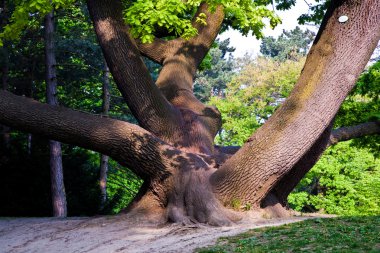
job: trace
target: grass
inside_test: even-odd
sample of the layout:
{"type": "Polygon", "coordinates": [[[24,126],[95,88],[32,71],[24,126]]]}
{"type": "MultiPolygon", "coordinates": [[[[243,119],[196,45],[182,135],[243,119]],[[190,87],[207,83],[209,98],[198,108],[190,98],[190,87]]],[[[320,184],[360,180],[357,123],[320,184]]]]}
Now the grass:
{"type": "Polygon", "coordinates": [[[277,227],[270,227],[251,230],[245,233],[232,237],[220,238],[215,246],[199,249],[195,252],[204,253],[244,252],[255,253],[268,252],[272,253],[277,252],[311,252],[315,253],[322,252],[334,252],[338,253],[347,252],[359,252],[380,253],[380,216],[362,216],[358,217],[348,217],[321,219],[319,218],[277,227]]]}

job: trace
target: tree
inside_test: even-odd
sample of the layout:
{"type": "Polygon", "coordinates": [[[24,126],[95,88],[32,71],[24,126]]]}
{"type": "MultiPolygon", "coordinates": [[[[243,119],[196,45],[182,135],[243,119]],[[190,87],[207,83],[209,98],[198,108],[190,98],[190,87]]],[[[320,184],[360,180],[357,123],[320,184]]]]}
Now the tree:
{"type": "MultiPolygon", "coordinates": [[[[220,145],[242,145],[256,129],[262,125],[285,100],[296,82],[298,78],[305,60],[303,57],[297,61],[285,60],[287,61],[280,61],[265,57],[259,57],[246,64],[242,65],[240,70],[227,86],[225,90],[226,96],[222,98],[215,96],[211,98],[210,103],[218,108],[222,115],[222,126],[215,141],[220,145]]],[[[242,61],[237,59],[239,63],[242,61]]]]}
{"type": "MultiPolygon", "coordinates": [[[[139,125],[50,106],[0,90],[0,122],[9,126],[94,150],[108,155],[129,168],[145,181],[128,209],[131,213],[158,221],[167,220],[186,223],[201,222],[216,225],[227,224],[237,217],[225,207],[237,202],[254,208],[279,206],[292,189],[312,166],[326,147],[334,118],[341,104],[352,88],[380,38],[380,2],[373,0],[353,1],[335,1],[330,4],[297,83],[289,97],[262,127],[258,129],[233,156],[228,148],[214,146],[213,139],[220,128],[221,120],[219,111],[198,101],[192,93],[193,80],[197,68],[211,46],[226,17],[237,22],[231,22],[233,27],[239,26],[243,32],[260,28],[264,23],[248,24],[233,1],[223,5],[196,3],[198,8],[192,21],[177,21],[177,31],[166,27],[166,16],[158,11],[156,22],[146,22],[147,12],[161,9],[163,5],[151,8],[151,2],[137,1],[127,12],[128,28],[123,19],[121,2],[108,0],[102,1],[88,0],[88,6],[99,42],[108,65],[118,87],[139,125]],[[163,65],[155,85],[140,57],[140,53],[163,65]],[[159,38],[160,27],[166,29],[166,37],[179,34],[185,37],[168,40],[159,38]],[[349,22],[341,23],[337,20],[343,14],[349,17],[349,22]],[[141,6],[147,10],[142,13],[134,10],[141,6]],[[140,37],[141,41],[133,39],[131,35],[140,37]]],[[[264,7],[259,6],[255,15],[270,16],[264,7]]],[[[182,1],[176,1],[181,16],[186,17],[182,1]]]]}
{"type": "Polygon", "coordinates": [[[305,56],[308,51],[309,46],[313,40],[315,36],[314,32],[309,30],[303,31],[296,25],[296,28],[290,31],[285,31],[277,38],[269,36],[262,39],[262,43],[260,47],[260,52],[265,56],[275,58],[282,61],[287,60],[295,60],[302,56],[305,56]]]}
{"type": "MultiPolygon", "coordinates": [[[[67,209],[66,196],[63,177],[62,154],[61,143],[54,140],[49,140],[50,152],[50,161],[51,183],[52,194],[53,214],[56,217],[67,217],[67,209]]],[[[45,53],[46,75],[46,97],[48,105],[58,106],[57,82],[56,69],[56,63],[54,39],[54,10],[45,16],[45,53]]]]}
{"type": "Polygon", "coordinates": [[[235,48],[229,46],[229,39],[222,41],[216,40],[216,47],[211,48],[208,54],[203,61],[203,65],[206,65],[203,70],[199,71],[196,76],[194,83],[194,93],[197,98],[202,102],[208,102],[211,96],[218,96],[223,97],[226,84],[230,82],[234,74],[234,67],[233,60],[232,56],[227,59],[228,60],[224,59],[227,52],[231,52],[235,51],[235,48]]]}
{"type": "MultiPolygon", "coordinates": [[[[100,176],[99,183],[101,196],[100,203],[100,209],[103,209],[106,203],[107,197],[107,189],[106,191],[107,180],[108,162],[109,158],[107,155],[101,154],[100,157],[100,176]]],[[[102,113],[104,116],[108,116],[109,112],[110,102],[110,90],[109,69],[105,61],[104,63],[103,76],[103,82],[102,86],[103,94],[102,113]]]]}

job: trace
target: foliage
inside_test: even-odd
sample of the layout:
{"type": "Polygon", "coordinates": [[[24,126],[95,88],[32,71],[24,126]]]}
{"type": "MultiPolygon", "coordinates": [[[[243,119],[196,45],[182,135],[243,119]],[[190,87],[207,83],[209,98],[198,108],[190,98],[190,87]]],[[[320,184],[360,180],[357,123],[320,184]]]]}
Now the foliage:
{"type": "Polygon", "coordinates": [[[298,18],[299,24],[304,24],[309,23],[320,24],[329,5],[331,1],[332,0],[315,0],[313,1],[317,4],[313,5],[309,5],[309,10],[308,14],[303,14],[298,18]]]}
{"type": "MultiPolygon", "coordinates": [[[[102,100],[102,79],[104,63],[100,49],[93,33],[93,28],[85,7],[73,5],[65,9],[57,10],[56,27],[56,48],[59,104],[79,110],[94,113],[100,113],[102,100]]],[[[4,175],[6,179],[0,187],[1,191],[0,196],[8,204],[1,210],[0,215],[7,216],[50,216],[52,211],[51,205],[49,165],[49,157],[47,141],[32,135],[31,150],[27,150],[28,140],[27,135],[17,132],[12,132],[10,152],[5,160],[0,161],[0,170],[8,172],[4,175]]],[[[13,43],[12,47],[2,47],[7,51],[8,77],[9,89],[16,94],[32,97],[41,101],[45,101],[45,79],[43,27],[35,26],[23,31],[19,40],[13,43]]],[[[68,206],[69,216],[96,215],[99,209],[99,153],[68,145],[62,145],[64,176],[68,206]]],[[[124,207],[139,187],[139,180],[127,169],[118,167],[114,161],[110,161],[110,169],[108,175],[108,202],[104,212],[114,213],[124,207]]],[[[110,115],[120,119],[133,121],[129,110],[122,101],[120,93],[111,79],[111,107],[110,115]]]]}
{"type": "Polygon", "coordinates": [[[380,228],[380,216],[374,216],[372,217],[352,217],[308,220],[297,223],[283,225],[278,227],[270,227],[255,229],[233,237],[227,238],[220,238],[215,246],[197,250],[197,252],[206,253],[216,252],[220,253],[229,252],[311,252],[378,252],[380,228]]]}
{"type": "Polygon", "coordinates": [[[309,47],[315,36],[315,33],[309,30],[303,31],[296,25],[296,28],[290,31],[285,31],[277,38],[269,36],[262,39],[262,43],[260,47],[260,51],[264,56],[269,57],[283,61],[287,59],[290,60],[297,60],[301,57],[306,55],[308,51],[309,47]]]}
{"type": "Polygon", "coordinates": [[[294,192],[289,196],[288,200],[294,210],[305,211],[314,211],[318,210],[328,213],[344,215],[380,215],[380,200],[378,194],[380,191],[380,161],[373,156],[375,155],[366,148],[357,147],[351,144],[353,142],[342,142],[328,149],[313,168],[301,181],[294,192]]]}
{"type": "MultiPolygon", "coordinates": [[[[155,34],[164,30],[167,36],[181,37],[185,39],[189,39],[197,34],[197,30],[192,22],[196,10],[200,5],[202,1],[198,0],[185,1],[177,0],[158,0],[150,1],[136,0],[134,1],[124,1],[124,15],[125,21],[131,26],[131,34],[136,38],[140,38],[143,43],[152,42],[155,34]]],[[[275,27],[280,21],[279,17],[272,11],[267,8],[268,0],[255,1],[245,0],[241,1],[211,0],[205,1],[209,6],[211,12],[215,11],[216,5],[222,5],[226,14],[226,19],[228,26],[239,30],[246,35],[251,32],[258,37],[262,37],[262,31],[265,26],[263,19],[268,19],[271,27],[275,27]]],[[[26,1],[14,1],[14,10],[9,21],[0,34],[0,40],[1,46],[4,39],[9,40],[17,40],[20,36],[23,30],[28,26],[37,25],[42,18],[53,9],[65,8],[73,5],[75,1],[71,0],[30,0],[26,1]]],[[[194,20],[201,25],[207,25],[207,17],[205,13],[198,13],[194,20]]]]}
{"type": "Polygon", "coordinates": [[[44,0],[30,0],[22,1],[19,0],[11,2],[15,5],[14,10],[9,20],[9,24],[5,26],[3,30],[0,34],[0,46],[3,46],[3,39],[12,40],[17,40],[21,35],[22,31],[26,29],[26,27],[31,26],[38,26],[38,20],[42,19],[47,14],[52,10],[70,6],[76,1],[72,0],[50,0],[52,1],[44,0]]]}
{"type": "Polygon", "coordinates": [[[262,58],[258,58],[257,60],[242,66],[242,68],[227,86],[225,90],[225,97],[213,96],[209,102],[221,111],[223,126],[216,139],[216,142],[223,145],[242,145],[247,138],[251,135],[253,131],[266,121],[282,101],[287,97],[299,75],[304,60],[301,58],[299,62],[291,61],[280,62],[272,59],[262,58]]]}
{"type": "Polygon", "coordinates": [[[209,59],[205,58],[210,62],[208,64],[209,66],[203,70],[197,72],[196,78],[194,84],[194,92],[195,96],[203,102],[208,102],[211,96],[216,96],[223,97],[227,82],[228,84],[234,75],[234,71],[233,67],[234,65],[232,56],[228,57],[228,59],[224,59],[227,53],[235,51],[235,49],[229,46],[229,39],[222,41],[216,40],[215,44],[216,46],[210,49],[209,54],[208,52],[209,59]]]}
{"type": "Polygon", "coordinates": [[[103,208],[103,213],[110,214],[114,214],[118,213],[127,206],[136,194],[138,190],[142,184],[142,180],[126,168],[121,166],[116,162],[110,158],[109,163],[109,169],[107,175],[107,202],[104,209],[103,208]]]}
{"type": "MultiPolygon", "coordinates": [[[[185,39],[189,39],[197,34],[197,29],[193,26],[192,21],[197,8],[199,7],[202,1],[196,0],[187,1],[175,0],[158,0],[150,1],[138,0],[136,1],[125,1],[125,9],[124,14],[126,22],[131,26],[131,33],[136,38],[140,38],[144,43],[153,41],[155,34],[164,30],[166,35],[181,37],[185,39]]],[[[251,32],[258,37],[262,37],[262,31],[265,26],[263,19],[268,18],[271,27],[275,27],[280,21],[277,15],[266,7],[267,1],[255,1],[245,0],[241,1],[209,0],[205,3],[207,3],[211,12],[215,11],[216,6],[221,4],[224,8],[226,18],[226,22],[231,27],[239,30],[246,35],[251,32]]],[[[207,25],[207,17],[205,13],[198,13],[194,20],[202,25],[207,25]]]]}

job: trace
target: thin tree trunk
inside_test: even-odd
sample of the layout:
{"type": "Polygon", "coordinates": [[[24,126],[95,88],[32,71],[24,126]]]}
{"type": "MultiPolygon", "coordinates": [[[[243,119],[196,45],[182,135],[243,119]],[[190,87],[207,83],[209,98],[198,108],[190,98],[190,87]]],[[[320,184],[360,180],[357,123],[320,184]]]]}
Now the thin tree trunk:
{"type": "MultiPolygon", "coordinates": [[[[104,207],[106,203],[107,199],[107,193],[106,189],[107,184],[107,180],[108,162],[109,158],[107,155],[101,154],[100,161],[100,178],[99,182],[101,198],[100,199],[100,209],[101,211],[104,207]]],[[[110,76],[109,69],[104,59],[103,80],[103,98],[102,111],[102,115],[107,116],[108,116],[110,105],[110,94],[109,87],[110,85],[109,80],[110,76]]]]}
{"type": "MultiPolygon", "coordinates": [[[[50,160],[51,182],[53,213],[54,217],[67,217],[67,210],[66,197],[63,177],[62,158],[61,143],[53,140],[49,140],[50,148],[50,160]]],[[[55,65],[56,67],[56,62],[54,50],[55,50],[54,43],[54,13],[53,11],[45,16],[45,50],[46,72],[46,95],[48,104],[56,106],[58,105],[57,92],[57,83],[55,65]]]]}
{"type": "MultiPolygon", "coordinates": [[[[6,55],[6,59],[4,59],[4,64],[1,69],[1,87],[0,89],[4,90],[8,90],[8,78],[9,66],[9,62],[6,45],[4,45],[0,50],[4,50],[4,55],[6,55]]],[[[5,152],[6,154],[9,149],[10,143],[10,129],[8,126],[2,125],[0,123],[0,128],[1,140],[0,144],[2,144],[2,148],[1,146],[0,149],[4,149],[4,154],[5,152]]],[[[6,23],[8,12],[6,1],[2,0],[0,6],[2,10],[0,14],[0,27],[3,28],[6,23]]]]}
{"type": "MultiPolygon", "coordinates": [[[[7,150],[9,150],[10,144],[10,129],[8,126],[0,124],[1,141],[2,147],[0,150],[3,149],[4,149],[4,153],[7,153],[7,150]]],[[[3,90],[7,90],[8,88],[8,65],[6,62],[6,67],[5,65],[2,69],[2,85],[1,89],[3,90]]]]}

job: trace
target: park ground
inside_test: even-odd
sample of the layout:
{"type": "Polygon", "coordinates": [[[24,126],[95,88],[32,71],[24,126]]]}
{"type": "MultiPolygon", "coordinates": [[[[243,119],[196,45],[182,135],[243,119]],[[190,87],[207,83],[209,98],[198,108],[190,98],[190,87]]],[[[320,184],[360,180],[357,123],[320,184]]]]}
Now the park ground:
{"type": "Polygon", "coordinates": [[[238,223],[231,226],[221,227],[212,227],[204,225],[184,226],[179,224],[159,225],[148,224],[124,215],[111,216],[67,218],[63,219],[51,218],[0,218],[0,252],[14,253],[29,252],[98,252],[126,252],[130,253],[145,252],[155,253],[160,252],[194,252],[207,253],[240,252],[367,252],[376,253],[380,252],[380,216],[330,218],[326,215],[314,214],[307,216],[297,216],[279,219],[269,219],[260,217],[257,213],[250,213],[238,223]]]}
{"type": "Polygon", "coordinates": [[[185,226],[175,224],[163,225],[157,225],[142,223],[138,220],[132,219],[126,215],[106,216],[87,218],[67,218],[63,219],[51,218],[0,218],[0,253],[39,252],[95,252],[99,253],[106,252],[151,252],[194,252],[197,248],[209,246],[215,244],[220,237],[233,236],[248,231],[249,229],[270,226],[275,226],[302,221],[311,217],[300,216],[283,219],[265,219],[254,213],[251,213],[238,223],[231,226],[221,227],[212,227],[203,225],[185,226]]]}

